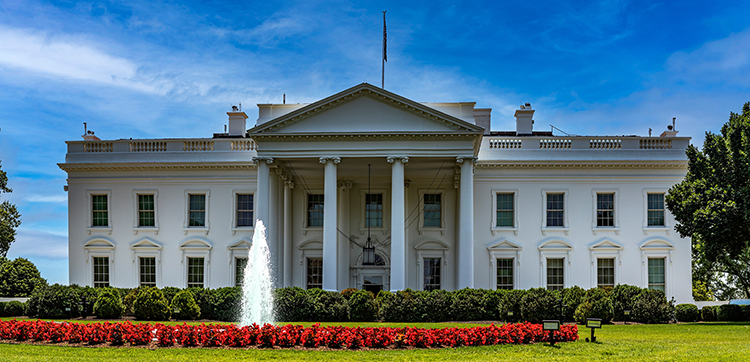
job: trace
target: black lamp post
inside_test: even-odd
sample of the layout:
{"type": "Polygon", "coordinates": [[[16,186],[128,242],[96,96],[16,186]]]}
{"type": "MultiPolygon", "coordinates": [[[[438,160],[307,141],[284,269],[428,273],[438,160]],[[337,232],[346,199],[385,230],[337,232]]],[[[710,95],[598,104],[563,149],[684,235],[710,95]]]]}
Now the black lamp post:
{"type": "MultiPolygon", "coordinates": [[[[363,265],[375,265],[375,249],[371,242],[370,231],[371,224],[370,219],[370,215],[368,211],[366,205],[366,219],[368,235],[366,242],[363,248],[363,265]]],[[[370,188],[371,166],[372,165],[368,164],[368,195],[370,195],[370,188]]]]}

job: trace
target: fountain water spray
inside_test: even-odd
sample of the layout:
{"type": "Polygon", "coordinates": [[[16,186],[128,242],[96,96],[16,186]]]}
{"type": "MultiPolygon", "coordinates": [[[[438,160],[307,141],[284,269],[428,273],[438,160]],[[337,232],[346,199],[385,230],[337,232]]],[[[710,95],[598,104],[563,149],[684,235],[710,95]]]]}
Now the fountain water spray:
{"type": "Polygon", "coordinates": [[[273,303],[274,305],[273,284],[270,270],[271,266],[269,250],[265,233],[266,230],[261,220],[257,220],[253,237],[252,245],[249,251],[248,262],[244,271],[244,278],[242,286],[242,308],[240,322],[241,326],[251,325],[254,323],[261,325],[274,322],[273,303]]]}

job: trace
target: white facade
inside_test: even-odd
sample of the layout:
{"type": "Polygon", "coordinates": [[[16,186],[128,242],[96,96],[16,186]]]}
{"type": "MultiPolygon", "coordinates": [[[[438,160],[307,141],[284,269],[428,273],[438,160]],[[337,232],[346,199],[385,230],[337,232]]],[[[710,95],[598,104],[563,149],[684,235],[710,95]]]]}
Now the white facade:
{"type": "Polygon", "coordinates": [[[236,284],[235,265],[248,255],[256,218],[266,224],[277,286],[321,287],[330,291],[364,287],[389,290],[435,288],[559,287],[622,284],[662,288],[679,303],[692,301],[690,240],[681,238],[673,231],[674,219],[659,201],[672,185],[682,180],[687,170],[685,151],[690,139],[669,133],[661,137],[559,137],[531,130],[533,111],[528,105],[517,111],[518,132],[489,132],[489,110],[474,108],[474,103],[421,104],[364,83],[310,105],[261,105],[257,124],[246,132],[244,112],[229,112],[229,133],[201,139],[99,140],[69,141],[66,162],[59,166],[68,172],[70,282],[87,286],[105,282],[112,286],[133,287],[145,281],[161,286],[186,287],[190,282],[213,288],[236,284]],[[378,265],[362,265],[362,247],[369,233],[365,218],[368,195],[372,211],[369,230],[378,258],[378,265]],[[241,226],[251,210],[253,222],[241,226]],[[372,175],[368,194],[368,165],[372,175]],[[321,198],[326,212],[317,210],[321,198]]]}

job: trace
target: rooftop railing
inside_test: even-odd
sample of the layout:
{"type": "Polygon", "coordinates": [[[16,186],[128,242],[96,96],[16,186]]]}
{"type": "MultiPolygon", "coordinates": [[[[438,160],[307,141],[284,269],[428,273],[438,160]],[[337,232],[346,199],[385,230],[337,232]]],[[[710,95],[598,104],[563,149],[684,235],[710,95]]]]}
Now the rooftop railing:
{"type": "Polygon", "coordinates": [[[482,149],[495,150],[610,150],[658,150],[685,149],[689,143],[690,137],[645,137],[633,136],[611,137],[587,137],[583,136],[561,137],[519,137],[497,136],[484,136],[482,149]]]}
{"type": "Polygon", "coordinates": [[[178,152],[201,152],[224,151],[254,151],[258,148],[253,139],[170,139],[166,140],[117,140],[111,141],[107,140],[97,141],[68,141],[68,153],[155,153],[178,152]]]}

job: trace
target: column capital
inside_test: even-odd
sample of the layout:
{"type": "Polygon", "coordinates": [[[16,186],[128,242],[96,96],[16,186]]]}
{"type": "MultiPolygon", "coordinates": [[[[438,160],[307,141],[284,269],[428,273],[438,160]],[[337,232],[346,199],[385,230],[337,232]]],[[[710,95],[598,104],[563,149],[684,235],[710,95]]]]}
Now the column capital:
{"type": "Polygon", "coordinates": [[[289,189],[293,189],[295,185],[296,184],[292,181],[285,181],[285,186],[289,188],[289,189]]]}
{"type": "Polygon", "coordinates": [[[337,165],[338,164],[341,162],[341,158],[339,157],[324,156],[319,158],[319,163],[324,164],[330,161],[337,165]]]}
{"type": "Polygon", "coordinates": [[[463,164],[464,161],[469,161],[473,163],[475,163],[478,159],[478,157],[472,156],[457,156],[456,158],[456,162],[459,164],[463,164]]]}
{"type": "Polygon", "coordinates": [[[387,156],[386,159],[387,162],[393,164],[397,159],[401,161],[402,164],[405,164],[409,162],[409,157],[407,156],[387,156]]]}
{"type": "Polygon", "coordinates": [[[257,156],[252,158],[252,161],[257,164],[263,161],[264,161],[269,165],[273,164],[274,163],[274,159],[273,157],[263,156],[257,156]]]}
{"type": "Polygon", "coordinates": [[[353,185],[353,182],[348,180],[342,180],[337,182],[337,186],[338,188],[351,189],[353,185]]]}

